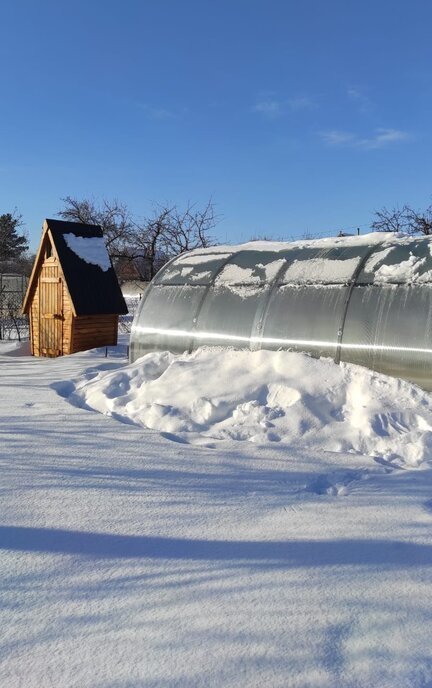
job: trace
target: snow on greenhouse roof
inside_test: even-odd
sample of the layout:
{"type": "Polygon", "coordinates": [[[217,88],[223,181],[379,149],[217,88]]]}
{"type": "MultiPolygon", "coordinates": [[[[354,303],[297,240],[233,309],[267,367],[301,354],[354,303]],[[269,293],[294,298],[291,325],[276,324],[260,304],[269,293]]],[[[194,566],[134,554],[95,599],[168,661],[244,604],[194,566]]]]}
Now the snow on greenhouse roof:
{"type": "Polygon", "coordinates": [[[414,256],[412,253],[408,259],[399,263],[392,265],[382,265],[375,273],[375,281],[383,282],[404,281],[411,281],[416,279],[418,275],[418,272],[425,263],[427,259],[414,256]]]}
{"type": "Polygon", "coordinates": [[[345,260],[321,258],[312,258],[306,261],[302,260],[295,260],[289,266],[283,278],[283,282],[312,282],[333,281],[342,282],[350,279],[360,263],[361,257],[357,256],[345,260]],[[305,270],[305,263],[307,267],[305,270]]]}
{"type": "Polygon", "coordinates": [[[207,248],[197,249],[188,255],[198,255],[226,253],[234,253],[245,250],[253,251],[274,252],[278,252],[301,248],[312,248],[321,249],[357,247],[365,247],[380,244],[396,243],[402,245],[411,241],[414,238],[403,233],[383,232],[373,232],[367,234],[348,237],[329,237],[317,239],[280,242],[281,241],[254,241],[233,245],[220,245],[207,248]]]}
{"type": "Polygon", "coordinates": [[[163,284],[208,284],[214,279],[217,285],[266,284],[277,278],[279,283],[340,284],[350,281],[364,262],[360,280],[366,283],[395,283],[432,282],[432,246],[430,237],[415,237],[399,233],[370,233],[362,236],[338,237],[287,242],[255,241],[231,246],[223,245],[197,249],[179,256],[157,276],[157,282],[163,284]]]}

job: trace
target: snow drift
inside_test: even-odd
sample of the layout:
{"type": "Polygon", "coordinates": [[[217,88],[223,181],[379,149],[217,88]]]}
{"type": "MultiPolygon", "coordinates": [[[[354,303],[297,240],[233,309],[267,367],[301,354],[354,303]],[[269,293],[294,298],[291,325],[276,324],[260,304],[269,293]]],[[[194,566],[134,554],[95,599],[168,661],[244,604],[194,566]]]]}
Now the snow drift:
{"type": "Polygon", "coordinates": [[[174,355],[168,352],[149,353],[134,363],[119,370],[93,373],[93,379],[84,378],[78,381],[70,398],[71,403],[88,407],[126,422],[132,422],[160,432],[177,441],[212,446],[221,441],[233,440],[260,443],[283,443],[293,446],[318,448],[328,452],[349,452],[370,455],[392,463],[416,466],[429,457],[432,447],[432,396],[410,383],[385,376],[351,364],[336,365],[331,359],[315,359],[301,353],[262,351],[255,352],[202,348],[191,354],[174,355]]]}

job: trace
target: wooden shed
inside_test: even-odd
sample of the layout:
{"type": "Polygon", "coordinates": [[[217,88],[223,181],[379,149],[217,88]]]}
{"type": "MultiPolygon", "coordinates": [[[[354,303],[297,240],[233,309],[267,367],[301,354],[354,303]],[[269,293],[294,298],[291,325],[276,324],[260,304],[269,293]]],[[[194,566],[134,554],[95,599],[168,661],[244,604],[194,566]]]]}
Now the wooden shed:
{"type": "Polygon", "coordinates": [[[117,344],[118,315],[127,313],[127,307],[121,291],[99,226],[48,219],[44,222],[42,236],[23,304],[23,312],[29,315],[31,349],[32,355],[54,357],[101,346],[117,344]]]}

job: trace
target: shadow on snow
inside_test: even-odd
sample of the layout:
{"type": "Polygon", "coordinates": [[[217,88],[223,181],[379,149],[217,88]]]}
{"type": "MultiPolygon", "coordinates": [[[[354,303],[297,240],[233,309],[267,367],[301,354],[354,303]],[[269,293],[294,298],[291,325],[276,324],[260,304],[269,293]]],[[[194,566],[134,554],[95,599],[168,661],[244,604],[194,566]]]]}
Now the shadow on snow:
{"type": "Polygon", "coordinates": [[[432,566],[432,546],[392,540],[345,539],[337,540],[237,541],[188,539],[144,536],[133,536],[14,526],[0,526],[0,549],[14,551],[89,556],[99,558],[141,558],[173,560],[218,561],[241,565],[280,566],[284,568],[336,566],[344,565],[369,566],[387,566],[404,569],[414,566],[432,566]]]}

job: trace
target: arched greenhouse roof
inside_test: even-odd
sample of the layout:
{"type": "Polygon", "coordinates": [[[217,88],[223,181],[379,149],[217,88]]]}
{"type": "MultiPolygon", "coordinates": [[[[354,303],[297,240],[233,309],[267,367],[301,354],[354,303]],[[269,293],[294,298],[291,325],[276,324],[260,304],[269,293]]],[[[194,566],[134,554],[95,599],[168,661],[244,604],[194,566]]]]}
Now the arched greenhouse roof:
{"type": "Polygon", "coordinates": [[[292,349],[360,364],[382,372],[411,380],[428,389],[432,389],[431,357],[432,347],[432,239],[428,237],[411,237],[383,234],[370,234],[362,237],[348,237],[286,243],[276,242],[253,242],[237,246],[222,246],[196,250],[177,257],[161,269],[145,292],[132,327],[130,353],[132,362],[148,351],[167,350],[175,352],[191,351],[200,346],[230,346],[255,349],[292,349]]]}

